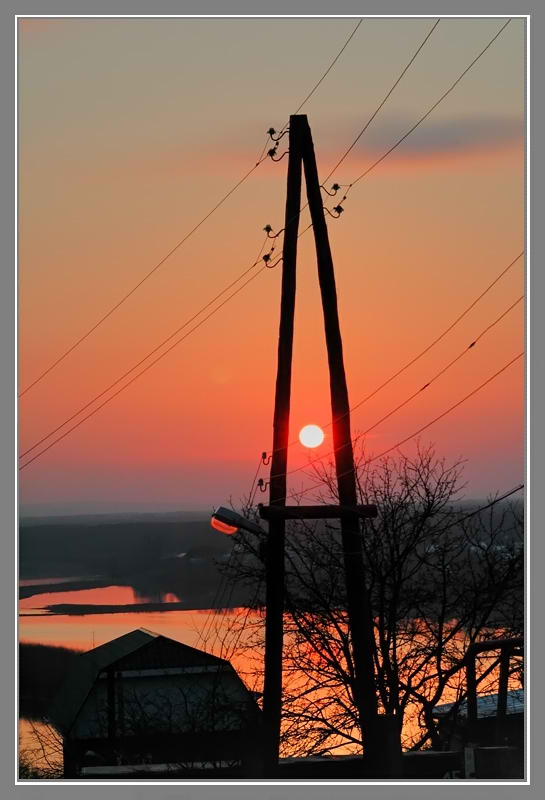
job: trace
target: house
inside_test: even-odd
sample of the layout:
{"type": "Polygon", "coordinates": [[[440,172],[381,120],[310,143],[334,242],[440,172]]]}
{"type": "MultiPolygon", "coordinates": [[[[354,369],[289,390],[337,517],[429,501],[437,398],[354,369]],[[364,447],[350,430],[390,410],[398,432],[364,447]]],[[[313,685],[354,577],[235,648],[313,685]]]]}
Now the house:
{"type": "MultiPolygon", "coordinates": [[[[457,708],[455,703],[443,704],[435,707],[432,712],[433,718],[437,721],[440,738],[448,742],[453,749],[460,749],[467,743],[468,737],[467,723],[468,711],[468,704],[465,700],[457,708]]],[[[506,744],[518,744],[523,741],[524,729],[524,689],[509,690],[506,696],[505,721],[502,726],[503,732],[502,741],[506,744]]],[[[477,721],[476,732],[479,738],[479,742],[484,746],[490,746],[497,743],[497,711],[499,694],[478,695],[476,699],[477,721]]]]}
{"type": "Polygon", "coordinates": [[[239,774],[251,774],[259,754],[260,711],[252,694],[228,661],[142,628],[124,635],[77,657],[71,670],[48,711],[47,718],[63,738],[64,777],[95,777],[111,768],[120,773],[135,771],[183,773],[206,770],[235,771],[239,774]]]}

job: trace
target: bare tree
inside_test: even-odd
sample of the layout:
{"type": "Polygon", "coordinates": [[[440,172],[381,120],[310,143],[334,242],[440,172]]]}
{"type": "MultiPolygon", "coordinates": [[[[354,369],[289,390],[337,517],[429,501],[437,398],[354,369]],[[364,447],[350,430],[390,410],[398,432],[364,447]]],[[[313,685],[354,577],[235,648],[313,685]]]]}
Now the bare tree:
{"type": "Polygon", "coordinates": [[[63,777],[63,742],[62,737],[55,728],[45,720],[35,721],[30,720],[28,724],[30,729],[25,738],[25,742],[19,740],[19,779],[59,779],[63,777]]]}
{"type": "MultiPolygon", "coordinates": [[[[523,525],[520,504],[506,503],[492,507],[489,512],[468,517],[468,508],[460,506],[462,462],[451,464],[437,458],[432,447],[418,446],[414,459],[400,454],[374,463],[361,451],[357,465],[360,502],[377,504],[378,518],[365,521],[361,531],[368,590],[373,611],[375,681],[381,710],[398,718],[401,741],[405,748],[442,747],[432,709],[441,702],[462,703],[466,696],[464,668],[466,648],[473,642],[502,634],[520,633],[523,616],[523,525]]],[[[288,525],[286,548],[284,680],[282,743],[283,754],[298,755],[362,752],[355,699],[356,686],[347,619],[342,544],[338,525],[299,520],[288,525]]],[[[258,687],[262,681],[263,617],[253,616],[242,625],[239,614],[229,632],[258,687]]],[[[263,579],[263,542],[245,533],[237,535],[241,556],[235,566],[230,566],[231,578],[257,587],[263,579]]],[[[311,467],[318,495],[326,502],[338,502],[333,464],[311,467]]],[[[479,684],[490,692],[497,677],[497,662],[481,663],[479,684]]],[[[255,592],[254,608],[263,604],[262,594],[255,592]]],[[[255,514],[255,509],[245,508],[248,515],[255,514]]]]}

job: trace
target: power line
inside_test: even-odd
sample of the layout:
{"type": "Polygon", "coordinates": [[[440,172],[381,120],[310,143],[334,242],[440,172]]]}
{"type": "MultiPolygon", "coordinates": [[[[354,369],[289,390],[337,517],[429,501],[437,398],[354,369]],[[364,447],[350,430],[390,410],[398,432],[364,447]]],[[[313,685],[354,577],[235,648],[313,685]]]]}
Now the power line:
{"type": "MultiPolygon", "coordinates": [[[[311,91],[299,106],[294,113],[294,115],[298,114],[299,112],[325,79],[342,54],[361,25],[364,19],[360,19],[354,30],[347,40],[344,45],[326,71],[311,91]]],[[[286,128],[289,123],[284,126],[283,130],[286,128]]]]}
{"type": "MultiPolygon", "coordinates": [[[[377,115],[414,61],[441,20],[438,19],[399,76],[380,104],[374,112],[352,145],[325,180],[329,178],[333,172],[346,157],[377,115]]],[[[360,21],[351,36],[347,41],[345,45],[324,75],[311,92],[295,112],[296,115],[321,83],[340,56],[358,29],[363,20],[360,21]]],[[[252,501],[252,494],[255,482],[261,466],[261,459],[256,474],[252,483],[250,494],[250,504],[252,501]]],[[[303,235],[312,225],[312,223],[300,233],[299,236],[303,235]]],[[[299,211],[303,211],[308,205],[307,202],[299,211]]],[[[287,123],[282,130],[283,132],[287,127],[287,123]]]]}
{"type": "Polygon", "coordinates": [[[467,514],[436,532],[434,536],[438,536],[448,531],[453,527],[460,524],[468,519],[469,519],[501,502],[524,488],[524,483],[523,483],[505,493],[501,496],[496,498],[485,506],[480,507],[474,511],[467,514]]]}
{"type": "MultiPolygon", "coordinates": [[[[490,47],[508,25],[511,20],[510,18],[500,30],[450,87],[428,111],[402,138],[368,169],[348,186],[346,194],[342,199],[344,200],[352,187],[392,152],[417,128],[448,95],[490,47]]],[[[351,412],[363,404],[418,360],[445,336],[495,284],[513,265],[524,254],[523,250],[489,287],[465,310],[461,316],[430,345],[410,362],[363,400],[350,409],[351,412]]],[[[324,181],[328,180],[338,167],[342,163],[361,137],[409,68],[441,20],[439,18],[422,43],[384,99],[370,118],[360,133],[324,181]]],[[[299,440],[295,440],[287,446],[292,447],[299,440]]],[[[322,427],[328,427],[332,425],[332,421],[322,427]]],[[[301,210],[305,209],[307,204],[301,210]]],[[[275,451],[267,451],[271,453],[275,451]]]]}
{"type": "MultiPolygon", "coordinates": [[[[354,444],[373,430],[383,422],[406,405],[425,390],[436,380],[445,373],[475,346],[482,337],[497,324],[514,308],[523,300],[523,295],[517,300],[491,324],[480,333],[478,337],[473,341],[457,356],[446,366],[420,388],[387,414],[365,431],[358,435],[352,440],[352,444],[354,444]]],[[[341,448],[337,448],[314,459],[307,464],[289,471],[284,474],[289,475],[304,470],[327,457],[334,455],[341,448]]],[[[282,476],[275,475],[274,478],[282,476]]]]}
{"type": "MultiPolygon", "coordinates": [[[[436,532],[436,536],[448,531],[454,526],[460,524],[466,520],[492,507],[496,504],[506,499],[524,488],[524,482],[516,487],[503,494],[484,506],[480,507],[474,511],[467,514],[461,518],[455,521],[436,532]]],[[[305,521],[303,513],[299,514],[296,506],[289,506],[290,515],[296,520],[305,521]]],[[[353,512],[354,509],[339,504],[339,508],[348,510],[353,512]]],[[[318,487],[313,487],[309,491],[313,491],[318,487]]],[[[296,496],[303,497],[302,492],[296,496]]],[[[375,459],[370,459],[369,463],[375,459]]]]}
{"type": "MultiPolygon", "coordinates": [[[[230,284],[211,301],[159,345],[155,348],[123,375],[76,412],[19,456],[21,459],[57,432],[115,386],[143,363],[169,341],[178,333],[189,324],[207,308],[240,280],[259,263],[261,254],[264,248],[263,245],[258,256],[254,263],[234,281],[230,284]]],[[[464,312],[429,345],[414,358],[392,376],[364,399],[351,407],[350,411],[354,411],[370,399],[396,378],[404,372],[430,350],[450,332],[467,314],[493,287],[513,266],[523,256],[524,252],[523,250],[478,297],[466,308],[464,312]]],[[[298,236],[302,236],[313,225],[308,225],[298,236]]],[[[330,427],[333,423],[332,421],[321,426],[324,428],[330,427]]],[[[202,323],[200,323],[188,333],[192,333],[202,323]]],[[[290,447],[299,441],[295,440],[290,443],[290,447]]],[[[148,368],[154,364],[161,359],[156,359],[148,368]]],[[[229,299],[234,296],[239,292],[235,292],[229,299]]],[[[241,289],[251,281],[247,281],[241,289]]],[[[202,322],[209,318],[210,314],[202,322]]],[[[89,419],[90,414],[85,419],[89,419]]],[[[79,426],[74,426],[73,430],[79,426]]],[[[99,408],[106,404],[104,403],[99,408]]]]}
{"type": "MultiPolygon", "coordinates": [[[[268,156],[264,154],[267,146],[267,142],[259,160],[238,182],[178,243],[163,259],[159,262],[115,305],[73,345],[45,371],[19,394],[19,399],[31,389],[59,364],[107,319],[163,265],[170,256],[174,254],[223,204],[250,176],[268,156]]],[[[363,20],[360,21],[334,60],[309,94],[297,109],[297,113],[314,93],[331,70],[357,31],[363,20]]]]}
{"type": "MultiPolygon", "coordinates": [[[[142,363],[158,349],[170,339],[167,339],[153,351],[149,354],[124,375],[97,396],[73,415],[62,423],[62,424],[52,431],[45,437],[24,453],[21,457],[25,455],[44,441],[67,424],[90,405],[102,396],[132,371],[138,367],[142,363]]],[[[371,122],[376,116],[394,90],[417,56],[439,23],[438,19],[433,27],[427,35],[424,40],[415,53],[409,62],[405,67],[399,77],[385,97],[381,103],[377,108],[363,129],[360,133],[356,140],[357,141],[365,131],[371,122]]],[[[351,35],[339,53],[330,66],[326,72],[307,97],[299,107],[295,113],[299,111],[318,87],[324,79],[336,62],[352,38],[355,34],[362,22],[362,19],[360,21],[351,35]]],[[[231,286],[243,277],[250,270],[248,270],[240,276],[231,286]]],[[[345,155],[341,161],[343,160],[350,151],[356,142],[354,142],[345,155]]],[[[263,159],[263,153],[262,153],[259,161],[255,166],[257,167],[263,159]]],[[[300,235],[300,236],[308,230],[313,225],[309,225],[300,235]]],[[[26,392],[32,386],[29,386],[20,396],[26,392]]],[[[172,336],[176,335],[176,333],[182,329],[178,329],[172,336]]],[[[258,263],[259,262],[255,262],[250,269],[258,263]]],[[[263,152],[264,152],[266,148],[267,144],[266,142],[263,152]]],[[[47,371],[49,371],[57,364],[55,364],[47,371]]],[[[68,352],[71,352],[71,350],[64,354],[68,356],[68,352]]],[[[270,134],[267,140],[268,142],[270,138],[270,134]]],[[[43,373],[42,377],[48,373],[43,373]]],[[[79,342],[74,345],[75,348],[79,342]]],[[[227,287],[225,291],[231,287],[227,287]]],[[[202,312],[198,312],[197,316],[202,312]]],[[[36,379],[40,380],[41,378],[36,379]]],[[[183,243],[183,241],[179,244],[183,243]]],[[[93,331],[89,331],[89,333],[93,331]]],[[[306,206],[302,207],[305,208],[306,206]]],[[[275,235],[278,236],[279,234],[275,235]]],[[[206,308],[207,306],[203,307],[206,308]]],[[[191,318],[194,319],[195,317],[191,318]]],[[[65,356],[61,357],[64,358],[65,356]]]]}
{"type": "Polygon", "coordinates": [[[49,445],[20,467],[19,470],[23,469],[50,449],[63,439],[101,409],[133,383],[198,328],[252,281],[268,267],[264,266],[244,283],[231,295],[205,317],[193,328],[153,361],[133,378],[91,412],[83,418],[71,428],[56,439],[49,445]]]}
{"type": "MultiPolygon", "coordinates": [[[[371,463],[380,458],[395,450],[437,422],[477,393],[501,374],[525,354],[522,352],[514,358],[498,371],[479,386],[451,407],[428,423],[399,442],[376,456],[369,459],[367,463],[371,463]]],[[[290,493],[289,498],[295,498],[299,499],[318,488],[315,486],[300,492],[290,493]]],[[[338,477],[349,473],[342,473],[338,477]]]]}
{"type": "MultiPolygon", "coordinates": [[[[235,574],[236,568],[242,565],[243,552],[241,551],[238,565],[235,564],[237,555],[239,551],[235,552],[235,547],[232,547],[226,569],[214,598],[210,612],[207,616],[202,631],[199,635],[197,642],[197,646],[201,641],[205,643],[206,636],[210,636],[212,629],[213,611],[219,612],[221,608],[229,609],[235,586],[237,582],[236,578],[231,577],[227,577],[230,567],[232,567],[231,574],[235,574]],[[225,606],[221,605],[230,582],[231,584],[231,589],[225,606]],[[226,583],[220,596],[220,591],[225,577],[226,583]],[[232,565],[231,563],[232,555],[235,554],[232,565]]],[[[235,643],[234,648],[238,645],[241,635],[245,628],[247,623],[250,608],[256,600],[260,589],[261,578],[257,589],[248,609],[242,628],[235,643]]]]}
{"type": "MultiPolygon", "coordinates": [[[[48,439],[90,406],[141,365],[205,310],[250,272],[261,260],[265,261],[265,267],[263,267],[228,298],[202,320],[183,337],[150,364],[117,392],[109,398],[49,446],[37,454],[36,458],[49,449],[84,422],[137,379],[198,328],[223,306],[228,302],[265,269],[270,269],[276,266],[281,257],[272,265],[260,257],[265,245],[262,245],[258,257],[251,266],[187,321],[123,375],[111,384],[63,422],[18,457],[22,458],[48,439]]],[[[36,459],[32,458],[18,469],[21,469],[36,459]]],[[[301,236],[313,225],[309,225],[298,235],[301,236]]],[[[275,245],[274,243],[268,255],[273,252],[275,245]]],[[[264,243],[269,238],[267,234],[264,243]]]]}
{"type": "Polygon", "coordinates": [[[160,261],[137,284],[92,327],[73,345],[44,372],[27,387],[24,391],[19,394],[19,399],[41,380],[62,361],[107,319],[115,311],[141,286],[165,263],[167,259],[177,251],[202,225],[236,190],[255,170],[264,159],[263,157],[259,162],[252,167],[245,175],[214,207],[207,215],[200,220],[182,240],[160,261]]]}
{"type": "MultiPolygon", "coordinates": [[[[110,390],[108,389],[106,389],[96,397],[85,406],[77,412],[74,415],[59,426],[53,431],[41,440],[41,442],[36,443],[33,447],[26,451],[27,453],[29,452],[52,435],[56,432],[80,413],[86,408],[93,403],[97,399],[101,396],[106,392],[110,390]]],[[[19,468],[21,469],[25,466],[32,461],[36,458],[55,444],[67,435],[73,430],[77,427],[79,427],[79,425],[91,416],[97,411],[105,405],[105,404],[110,401],[108,400],[106,402],[102,404],[96,409],[88,415],[76,425],[60,437],[56,440],[47,448],[46,448],[42,451],[36,456],[32,459],[31,459],[21,467],[19,468]]],[[[153,351],[147,356],[140,362],[136,365],[127,373],[115,382],[108,388],[112,388],[115,385],[127,375],[139,366],[144,361],[158,349],[163,346],[166,342],[167,341],[174,336],[176,332],[173,334],[153,351]]],[[[137,379],[144,372],[152,366],[172,349],[174,349],[171,347],[161,356],[149,365],[148,366],[147,368],[140,373],[131,381],[123,387],[110,398],[109,399],[111,399],[121,392],[125,388],[137,379]]],[[[465,71],[460,77],[457,82],[460,80],[461,80],[461,78],[471,67],[485,51],[499,35],[504,28],[506,27],[507,23],[506,24],[494,38],[481,53],[472,63],[465,71]]],[[[263,271],[263,267],[255,276],[254,274],[253,278],[248,281],[241,287],[236,291],[238,292],[233,293],[230,298],[219,306],[218,307],[213,313],[220,308],[233,297],[240,291],[254,278],[263,271]]],[[[402,74],[403,75],[414,59],[419,51],[421,50],[425,42],[429,37],[435,28],[439,21],[439,19],[437,22],[429,33],[417,52],[409,64],[404,70],[402,74]]],[[[191,333],[212,315],[213,314],[209,314],[209,315],[190,331],[189,332],[188,334],[176,343],[173,346],[173,347],[177,345],[179,343],[191,333]]],[[[230,286],[234,285],[236,283],[249,271],[259,262],[257,261],[247,270],[243,273],[242,273],[240,277],[235,280],[230,286]]],[[[308,226],[298,235],[300,236],[302,235],[313,226],[311,224],[308,226]]],[[[426,349],[422,354],[405,367],[402,369],[404,369],[408,368],[411,364],[412,363],[423,355],[423,354],[428,351],[426,349]]],[[[394,148],[391,148],[379,161],[384,159],[394,148]]],[[[446,92],[442,99],[451,91],[455,84],[446,92]]],[[[202,311],[203,310],[211,304],[212,303],[209,303],[196,315],[194,316],[198,316],[202,311]]],[[[403,370],[400,371],[400,372],[393,376],[390,380],[393,380],[403,370]]],[[[413,126],[413,128],[406,134],[404,138],[409,135],[409,133],[417,126],[413,126]]],[[[392,88],[389,93],[390,95],[391,93],[399,81],[399,79],[396,84],[392,88]]],[[[442,337],[438,337],[440,338],[430,345],[429,349],[442,337]]],[[[216,297],[218,297],[230,288],[231,287],[227,287],[227,289],[225,290],[216,297]]],[[[365,399],[365,400],[358,404],[355,408],[362,404],[364,401],[365,403],[368,398],[365,399]]],[[[434,107],[430,110],[426,116],[429,114],[438,103],[436,103],[434,107]]],[[[384,100],[380,107],[382,107],[383,106],[385,101],[384,100]]],[[[447,329],[443,335],[445,335],[448,331],[447,329]]],[[[519,257],[520,259],[520,254],[515,260],[516,261],[519,257]]],[[[375,391],[379,391],[382,387],[378,387],[380,388],[375,391]]],[[[468,310],[469,312],[469,309],[468,308],[466,312],[463,313],[467,313],[468,310]]],[[[420,121],[421,121],[426,117],[423,117],[420,121]]],[[[478,302],[479,298],[474,302],[478,302]]],[[[376,116],[377,111],[376,113],[375,111],[375,115],[372,116],[376,116]]],[[[215,298],[212,302],[218,298],[215,298]]],[[[328,423],[329,426],[332,423],[328,423]]],[[[290,444],[294,444],[296,442],[294,442],[290,444]]],[[[369,122],[366,124],[369,124],[370,120],[369,122]]],[[[453,325],[457,323],[455,321],[455,323],[453,325]]],[[[194,319],[195,317],[191,318],[194,319]]],[[[509,269],[509,268],[510,267],[506,268],[509,269]]],[[[502,275],[498,276],[501,277],[501,276],[502,275]]],[[[500,278],[496,279],[499,280],[499,279],[500,278]]],[[[493,285],[492,283],[491,287],[493,285]]],[[[389,382],[388,380],[387,384],[389,382]]],[[[416,123],[419,124],[421,123],[416,123]]],[[[359,176],[362,177],[364,176],[359,176]]],[[[182,329],[177,329],[180,330],[182,329]]]]}
{"type": "MultiPolygon", "coordinates": [[[[452,85],[426,113],[417,123],[372,165],[363,173],[351,183],[347,186],[347,190],[341,201],[345,200],[352,187],[369,173],[401,144],[433,111],[448,95],[496,40],[511,21],[510,18],[500,30],[462,73],[452,85]]],[[[441,20],[439,18],[428,34],[381,103],[372,115],[358,136],[350,146],[333,169],[324,180],[324,182],[329,179],[336,169],[342,163],[374,119],[402,78],[441,20]]],[[[308,202],[299,210],[303,211],[308,206],[308,202]]],[[[330,210],[324,207],[325,212],[330,210]]]]}
{"type": "Polygon", "coordinates": [[[68,418],[31,447],[30,447],[18,457],[21,459],[52,436],[109,391],[140,366],[149,358],[159,350],[176,335],[185,328],[252,270],[260,261],[263,250],[268,237],[266,237],[257,258],[250,267],[217,295],[181,326],[124,374],[68,418]]]}
{"type": "Polygon", "coordinates": [[[268,145],[271,140],[271,138],[270,134],[269,134],[266,141],[257,163],[260,163],[264,156],[267,149],[268,145]]]}
{"type": "Polygon", "coordinates": [[[226,574],[231,566],[231,561],[233,558],[233,566],[236,559],[235,547],[232,547],[226,567],[225,573],[223,573],[211,606],[203,627],[199,635],[197,642],[197,647],[201,641],[206,645],[205,636],[211,632],[207,629],[211,622],[213,613],[219,610],[229,582],[226,574]],[[225,581],[225,585],[220,598],[220,592],[225,581]]]}
{"type": "MultiPolygon", "coordinates": [[[[468,519],[492,507],[497,503],[502,501],[524,488],[524,482],[501,496],[496,498],[485,506],[481,507],[457,520],[453,525],[458,525],[468,519]]],[[[451,525],[438,532],[440,534],[450,529],[453,526],[451,525]]]]}
{"type": "MultiPolygon", "coordinates": [[[[347,190],[343,199],[345,199],[352,187],[368,174],[402,143],[437,107],[453,90],[456,86],[491,46],[511,21],[510,18],[486,46],[463,72],[451,86],[414,126],[406,133],[384,154],[348,186],[347,190]]],[[[338,164],[341,164],[356,142],[354,142],[338,164]]],[[[326,179],[330,178],[332,173],[326,179]]]]}
{"type": "Polygon", "coordinates": [[[380,104],[369,119],[364,127],[342,157],[324,180],[327,181],[345,159],[365,132],[373,120],[384,105],[414,61],[438,25],[441,20],[437,20],[406,66],[380,104]]]}
{"type": "MultiPolygon", "coordinates": [[[[19,468],[22,469],[78,427],[119,394],[159,361],[205,322],[234,297],[263,271],[275,267],[281,259],[281,256],[273,265],[269,264],[266,256],[260,260],[259,255],[255,262],[243,273],[191,318],[123,375],[62,423],[22,454],[20,458],[25,456],[61,429],[132,372],[184,328],[199,315],[254,268],[262,259],[266,264],[222,303],[204,318],[185,335],[175,343],[124,386],[122,387],[109,398],[51,444],[19,468]]],[[[310,225],[299,234],[300,237],[309,229],[310,225]]],[[[275,245],[274,243],[268,255],[273,252],[275,245]]],[[[265,246],[261,246],[260,256],[265,246]]]]}
{"type": "MultiPolygon", "coordinates": [[[[411,366],[430,350],[450,332],[467,314],[513,266],[523,255],[525,251],[522,251],[500,274],[476,299],[447,329],[419,354],[371,394],[351,408],[352,411],[358,408],[411,366]]],[[[485,331],[480,336],[484,335],[485,331]]]]}
{"type": "MultiPolygon", "coordinates": [[[[463,312],[460,316],[439,335],[435,340],[404,366],[361,401],[350,408],[350,412],[354,411],[369,400],[420,359],[445,337],[494,286],[514,265],[523,255],[525,251],[522,251],[463,312]]],[[[323,428],[327,428],[343,417],[337,417],[337,418],[321,426],[323,428]]],[[[298,438],[287,445],[290,447],[298,443],[298,438]]],[[[487,329],[477,338],[482,338],[487,329]]],[[[267,451],[269,455],[274,451],[267,451]]],[[[500,321],[498,319],[493,325],[500,321]]]]}
{"type": "Polygon", "coordinates": [[[457,408],[491,382],[525,354],[522,352],[514,358],[474,390],[467,395],[444,412],[406,438],[371,459],[369,463],[380,458],[404,444],[446,416],[452,411],[457,408]]]}
{"type": "MultiPolygon", "coordinates": [[[[328,180],[336,169],[341,164],[357,142],[365,132],[373,120],[377,115],[412,64],[422,49],[441,20],[438,19],[416,51],[382,101],[373,113],[356,139],[348,149],[334,168],[324,180],[324,182],[328,180]]],[[[308,207],[308,202],[299,210],[302,211],[308,207]]],[[[327,193],[327,189],[322,186],[327,193]]]]}
{"type": "Polygon", "coordinates": [[[231,645],[231,649],[232,655],[235,655],[236,648],[246,628],[248,621],[250,613],[254,604],[257,604],[257,599],[259,595],[261,588],[262,580],[262,576],[260,576],[257,585],[256,590],[252,599],[250,603],[246,609],[246,614],[242,626],[239,631],[235,642],[231,645]]]}

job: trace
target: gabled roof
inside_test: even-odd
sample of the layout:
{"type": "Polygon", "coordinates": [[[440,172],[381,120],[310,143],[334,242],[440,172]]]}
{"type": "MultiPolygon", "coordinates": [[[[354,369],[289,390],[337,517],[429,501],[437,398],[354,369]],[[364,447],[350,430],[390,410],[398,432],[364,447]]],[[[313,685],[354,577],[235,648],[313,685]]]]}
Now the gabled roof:
{"type": "Polygon", "coordinates": [[[159,634],[140,628],[80,655],[75,659],[71,669],[48,710],[47,718],[63,735],[67,735],[95,682],[101,672],[110,667],[128,668],[137,667],[141,669],[151,666],[155,667],[180,666],[201,666],[212,665],[230,667],[229,662],[159,634]]]}

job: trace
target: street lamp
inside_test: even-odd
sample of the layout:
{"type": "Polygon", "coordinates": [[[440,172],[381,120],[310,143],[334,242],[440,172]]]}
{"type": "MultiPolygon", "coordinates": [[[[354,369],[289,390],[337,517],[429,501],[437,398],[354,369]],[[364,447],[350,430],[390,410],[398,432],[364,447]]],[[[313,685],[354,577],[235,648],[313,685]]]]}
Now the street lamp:
{"type": "Polygon", "coordinates": [[[216,509],[211,517],[211,526],[215,529],[227,535],[232,535],[238,532],[238,530],[242,529],[255,534],[263,534],[264,530],[259,525],[248,520],[241,515],[231,509],[224,507],[220,507],[216,509]]]}

